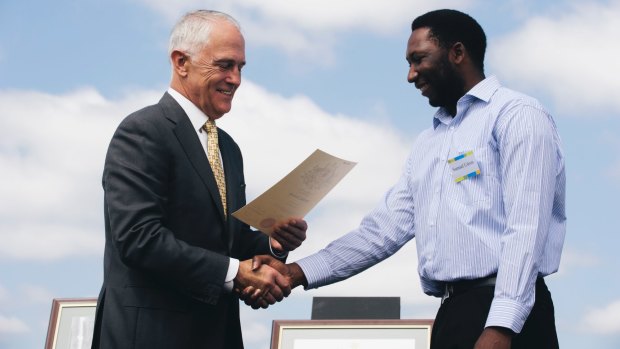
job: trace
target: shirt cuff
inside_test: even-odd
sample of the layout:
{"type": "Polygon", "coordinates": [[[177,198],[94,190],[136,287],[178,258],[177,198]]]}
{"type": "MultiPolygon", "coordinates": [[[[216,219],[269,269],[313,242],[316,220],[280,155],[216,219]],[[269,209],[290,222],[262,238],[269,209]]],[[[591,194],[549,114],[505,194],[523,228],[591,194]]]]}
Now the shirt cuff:
{"type": "Polygon", "coordinates": [[[325,261],[320,255],[320,253],[315,254],[301,259],[296,262],[302,270],[306,278],[308,284],[305,288],[306,290],[320,287],[335,281],[331,279],[332,272],[330,264],[325,261]]]}
{"type": "Polygon", "coordinates": [[[282,252],[278,252],[274,250],[271,243],[272,239],[270,236],[269,241],[269,246],[271,254],[275,257],[281,259],[286,258],[288,255],[288,251],[282,252]]]}
{"type": "Polygon", "coordinates": [[[522,304],[508,299],[494,299],[492,303],[485,327],[496,326],[508,328],[516,333],[520,333],[528,317],[531,310],[526,307],[522,304]]]}
{"type": "Polygon", "coordinates": [[[225,291],[229,293],[232,292],[234,284],[234,279],[236,276],[238,272],[239,266],[239,260],[234,258],[230,258],[230,261],[227,273],[225,277],[224,288],[225,291]]]}

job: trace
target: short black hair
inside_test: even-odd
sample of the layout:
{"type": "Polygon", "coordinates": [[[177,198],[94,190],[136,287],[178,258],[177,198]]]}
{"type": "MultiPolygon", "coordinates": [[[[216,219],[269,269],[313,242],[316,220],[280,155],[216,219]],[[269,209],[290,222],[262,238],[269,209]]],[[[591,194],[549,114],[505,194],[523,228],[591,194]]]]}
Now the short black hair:
{"type": "Polygon", "coordinates": [[[411,27],[413,31],[420,28],[429,28],[429,34],[438,41],[439,46],[445,48],[450,48],[454,43],[461,42],[466,48],[472,58],[473,62],[481,72],[484,72],[484,59],[486,48],[486,36],[482,28],[475,19],[468,15],[456,10],[442,9],[429,12],[420,16],[413,20],[411,27]]]}

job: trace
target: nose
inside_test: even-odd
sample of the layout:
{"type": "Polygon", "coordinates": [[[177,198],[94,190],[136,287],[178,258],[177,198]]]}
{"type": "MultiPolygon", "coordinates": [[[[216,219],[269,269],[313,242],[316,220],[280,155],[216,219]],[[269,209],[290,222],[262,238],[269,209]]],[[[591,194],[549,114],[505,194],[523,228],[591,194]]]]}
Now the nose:
{"type": "Polygon", "coordinates": [[[230,69],[227,80],[227,82],[236,86],[240,85],[241,81],[241,67],[237,66],[233,67],[235,68],[230,69]]]}
{"type": "Polygon", "coordinates": [[[418,74],[415,68],[415,66],[414,64],[410,64],[409,70],[408,72],[407,79],[409,83],[414,83],[417,78],[418,74]]]}

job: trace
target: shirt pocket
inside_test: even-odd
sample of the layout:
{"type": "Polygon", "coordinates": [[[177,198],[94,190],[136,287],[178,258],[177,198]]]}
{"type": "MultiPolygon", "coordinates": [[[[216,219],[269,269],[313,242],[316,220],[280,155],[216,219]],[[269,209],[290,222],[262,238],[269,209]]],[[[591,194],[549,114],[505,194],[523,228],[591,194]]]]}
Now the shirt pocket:
{"type": "MultiPolygon", "coordinates": [[[[488,203],[495,199],[499,190],[498,162],[497,153],[489,146],[486,147],[474,149],[473,152],[480,170],[480,174],[457,183],[453,178],[450,182],[449,187],[452,193],[451,197],[461,204],[469,206],[478,205],[486,206],[483,203],[488,203]]],[[[461,153],[469,151],[472,149],[464,149],[461,153]]]]}

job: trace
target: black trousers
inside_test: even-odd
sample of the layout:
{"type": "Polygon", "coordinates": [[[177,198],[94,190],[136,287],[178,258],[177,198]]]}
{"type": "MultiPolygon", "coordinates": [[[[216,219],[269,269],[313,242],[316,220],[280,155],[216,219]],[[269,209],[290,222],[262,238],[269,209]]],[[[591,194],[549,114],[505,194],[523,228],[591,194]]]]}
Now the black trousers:
{"type": "MultiPolygon", "coordinates": [[[[484,328],[494,295],[494,286],[489,286],[469,289],[465,292],[451,296],[445,300],[439,309],[433,326],[431,338],[431,349],[472,349],[484,328]]],[[[550,293],[543,279],[539,278],[536,284],[536,296],[533,308],[521,332],[513,337],[511,349],[555,349],[559,348],[555,325],[554,308],[550,293]]]]}

